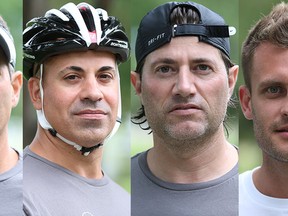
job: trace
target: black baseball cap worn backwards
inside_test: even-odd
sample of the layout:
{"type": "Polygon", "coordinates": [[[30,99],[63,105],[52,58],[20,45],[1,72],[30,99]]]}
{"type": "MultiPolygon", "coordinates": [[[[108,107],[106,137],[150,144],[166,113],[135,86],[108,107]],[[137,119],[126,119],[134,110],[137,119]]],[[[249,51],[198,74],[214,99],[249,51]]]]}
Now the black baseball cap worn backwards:
{"type": "Polygon", "coordinates": [[[150,53],[159,48],[165,44],[170,42],[173,37],[182,36],[199,36],[199,41],[207,43],[219,49],[230,58],[230,49],[229,36],[236,34],[236,29],[225,24],[224,20],[221,16],[202,5],[190,1],[188,2],[169,2],[159,6],[146,14],[143,18],[138,29],[138,33],[136,41],[136,46],[135,48],[137,65],[150,53]],[[177,25],[172,25],[170,22],[170,15],[174,8],[179,6],[183,6],[192,8],[198,12],[200,19],[199,24],[190,24],[192,23],[177,25]]]}

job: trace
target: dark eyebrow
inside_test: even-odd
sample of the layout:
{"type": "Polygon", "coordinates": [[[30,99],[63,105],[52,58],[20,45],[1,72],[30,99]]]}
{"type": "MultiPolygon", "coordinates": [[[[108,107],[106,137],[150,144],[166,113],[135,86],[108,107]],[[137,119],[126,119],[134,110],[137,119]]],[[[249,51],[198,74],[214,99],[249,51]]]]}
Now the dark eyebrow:
{"type": "Polygon", "coordinates": [[[99,70],[98,68],[98,72],[111,71],[113,71],[115,74],[115,70],[116,71],[114,67],[108,66],[105,66],[101,67],[99,70]]]}
{"type": "MultiPolygon", "coordinates": [[[[84,73],[85,71],[84,69],[78,66],[67,66],[69,67],[65,67],[62,71],[61,69],[60,73],[63,73],[68,70],[73,71],[84,73]]],[[[100,68],[99,67],[98,72],[109,71],[113,71],[115,74],[115,68],[110,66],[104,66],[100,68]]]]}
{"type": "Polygon", "coordinates": [[[193,59],[191,62],[198,64],[199,63],[210,63],[215,64],[215,61],[207,58],[196,58],[198,59],[193,59]]]}
{"type": "Polygon", "coordinates": [[[151,63],[151,67],[153,67],[160,63],[169,64],[175,64],[176,62],[176,61],[170,58],[160,58],[158,59],[157,59],[151,63]]]}
{"type": "MultiPolygon", "coordinates": [[[[174,64],[178,62],[173,59],[169,58],[158,58],[160,59],[156,59],[153,63],[152,61],[151,66],[153,67],[158,64],[160,63],[169,64],[174,64]]],[[[197,59],[192,59],[190,62],[194,64],[205,63],[210,63],[215,65],[215,61],[207,58],[195,58],[197,59]]]]}
{"type": "Polygon", "coordinates": [[[259,86],[260,89],[270,86],[281,86],[284,84],[280,81],[268,79],[263,81],[262,81],[259,86]]]}
{"type": "Polygon", "coordinates": [[[69,70],[72,71],[80,72],[84,72],[84,69],[80,67],[76,66],[70,66],[66,67],[59,72],[59,73],[63,73],[69,70]]]}

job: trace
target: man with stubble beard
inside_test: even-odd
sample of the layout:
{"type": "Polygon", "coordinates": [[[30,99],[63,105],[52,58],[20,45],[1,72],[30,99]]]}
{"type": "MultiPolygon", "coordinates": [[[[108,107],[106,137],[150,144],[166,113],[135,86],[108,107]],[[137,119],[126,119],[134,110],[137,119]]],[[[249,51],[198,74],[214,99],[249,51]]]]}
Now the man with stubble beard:
{"type": "Polygon", "coordinates": [[[237,79],[238,69],[230,60],[229,34],[232,29],[228,27],[222,17],[202,5],[192,2],[169,2],[158,7],[149,12],[141,21],[136,42],[136,51],[137,69],[131,73],[131,81],[142,104],[139,115],[134,117],[133,121],[140,125],[147,120],[153,135],[153,147],[146,152],[140,153],[132,158],[131,172],[132,178],[132,216],[157,215],[173,216],[178,215],[214,215],[229,216],[238,214],[238,156],[237,149],[226,140],[224,123],[227,107],[237,79]]]}

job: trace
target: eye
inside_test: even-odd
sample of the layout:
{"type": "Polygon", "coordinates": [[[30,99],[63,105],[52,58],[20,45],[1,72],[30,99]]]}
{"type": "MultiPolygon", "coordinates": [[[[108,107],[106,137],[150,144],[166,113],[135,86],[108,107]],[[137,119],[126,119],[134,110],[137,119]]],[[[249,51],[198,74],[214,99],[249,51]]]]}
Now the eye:
{"type": "Polygon", "coordinates": [[[284,88],[280,86],[269,86],[271,87],[267,87],[265,90],[265,94],[267,98],[272,98],[270,99],[276,98],[284,96],[282,95],[286,96],[286,92],[285,88],[284,88]]]}
{"type": "Polygon", "coordinates": [[[75,74],[71,74],[71,75],[64,76],[66,77],[63,79],[68,80],[73,80],[80,79],[80,77],[79,76],[75,74]]]}
{"type": "Polygon", "coordinates": [[[272,94],[278,94],[282,92],[282,88],[279,86],[272,86],[268,88],[267,89],[267,93],[272,94]]]}
{"type": "Polygon", "coordinates": [[[168,73],[173,71],[171,67],[169,66],[161,66],[157,68],[156,67],[156,72],[164,73],[168,73]]]}
{"type": "Polygon", "coordinates": [[[112,74],[108,73],[102,73],[98,75],[98,79],[99,79],[104,82],[108,82],[114,79],[114,76],[112,74]]]}
{"type": "Polygon", "coordinates": [[[212,67],[208,66],[210,65],[204,64],[198,64],[200,65],[196,65],[196,68],[195,66],[194,70],[204,74],[207,74],[213,71],[212,67]]]}
{"type": "Polygon", "coordinates": [[[198,70],[210,70],[212,69],[208,66],[203,64],[199,65],[196,67],[198,70]]]}

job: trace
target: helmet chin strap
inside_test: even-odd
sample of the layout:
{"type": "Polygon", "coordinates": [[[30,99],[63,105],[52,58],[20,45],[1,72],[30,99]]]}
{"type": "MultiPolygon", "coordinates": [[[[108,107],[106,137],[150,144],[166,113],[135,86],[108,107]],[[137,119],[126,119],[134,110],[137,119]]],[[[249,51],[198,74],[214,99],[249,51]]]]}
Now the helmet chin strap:
{"type": "Polygon", "coordinates": [[[74,148],[82,153],[82,155],[87,156],[93,151],[98,148],[102,147],[104,142],[111,138],[116,132],[118,129],[121,123],[121,101],[120,82],[120,78],[117,64],[116,63],[116,67],[119,85],[118,84],[119,90],[118,89],[119,95],[119,99],[117,117],[115,124],[112,131],[110,133],[104,140],[103,143],[99,143],[91,147],[85,147],[78,144],[74,142],[69,140],[58,133],[50,124],[47,120],[45,116],[44,109],[44,93],[42,85],[43,65],[42,63],[40,66],[40,94],[41,98],[42,108],[41,110],[36,110],[37,118],[39,123],[42,128],[48,130],[53,137],[58,137],[61,141],[74,147],[74,148]]]}

